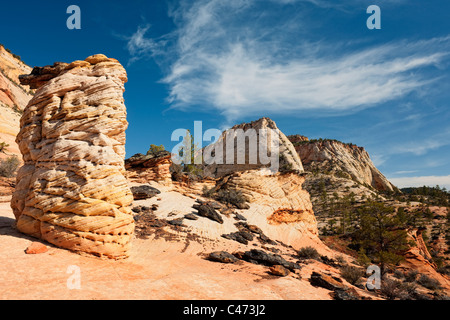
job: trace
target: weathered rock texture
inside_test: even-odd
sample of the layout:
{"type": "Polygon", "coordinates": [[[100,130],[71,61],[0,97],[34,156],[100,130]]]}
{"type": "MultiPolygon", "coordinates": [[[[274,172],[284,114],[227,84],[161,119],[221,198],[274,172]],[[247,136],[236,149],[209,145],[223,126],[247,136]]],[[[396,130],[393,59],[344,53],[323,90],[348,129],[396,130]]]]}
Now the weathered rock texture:
{"type": "Polygon", "coordinates": [[[412,244],[408,251],[404,254],[405,260],[400,263],[399,269],[402,269],[406,272],[413,270],[418,271],[420,275],[425,275],[434,279],[438,281],[446,290],[450,290],[450,278],[448,275],[442,274],[436,271],[437,266],[433,261],[433,259],[428,249],[422,236],[423,229],[412,229],[408,231],[408,239],[412,244]]]}
{"type": "Polygon", "coordinates": [[[33,91],[27,86],[19,84],[19,75],[31,72],[32,68],[23,63],[18,57],[10,52],[0,45],[0,143],[4,142],[9,146],[0,153],[0,159],[5,158],[11,155],[20,155],[19,148],[15,142],[15,138],[21,128],[19,124],[21,113],[33,95],[33,91]]]}
{"type": "Polygon", "coordinates": [[[352,144],[347,144],[334,140],[313,140],[309,141],[306,137],[295,135],[289,137],[300,157],[306,171],[312,171],[337,175],[338,177],[351,179],[359,183],[370,186],[380,191],[393,191],[395,187],[387,179],[375,166],[371,160],[369,155],[365,149],[352,144]]]}
{"type": "Polygon", "coordinates": [[[137,154],[125,160],[125,167],[127,171],[127,178],[135,182],[144,183],[150,181],[157,181],[164,184],[171,184],[171,176],[170,167],[172,163],[170,151],[161,151],[157,153],[147,155],[137,154]]]}
{"type": "MultiPolygon", "coordinates": [[[[264,141],[261,136],[260,132],[266,130],[270,129],[277,133],[279,144],[279,148],[276,161],[278,161],[278,171],[293,171],[304,172],[302,162],[294,147],[287,137],[279,130],[274,121],[268,118],[262,118],[258,120],[233,126],[230,130],[224,131],[218,141],[204,148],[203,156],[211,154],[216,157],[214,148],[221,147],[223,151],[222,163],[217,162],[210,164],[205,164],[204,169],[204,174],[211,177],[218,178],[239,171],[252,170],[271,167],[271,163],[267,164],[261,163],[259,142],[264,141]],[[226,154],[227,146],[227,133],[234,137],[234,144],[233,148],[229,147],[230,150],[234,150],[235,158],[232,164],[227,164],[226,154]],[[238,143],[237,135],[240,130],[249,136],[244,145],[238,143]],[[238,152],[245,155],[245,162],[240,164],[237,157],[238,152]],[[259,154],[256,163],[251,163],[249,155],[255,155],[259,154]],[[256,147],[257,144],[257,148],[252,151],[251,147],[256,147]],[[251,135],[250,132],[255,132],[255,135],[251,135]]],[[[271,151],[269,143],[266,144],[269,152],[271,151]]],[[[270,135],[268,140],[270,141],[270,135]]]]}
{"type": "Polygon", "coordinates": [[[317,222],[312,208],[309,193],[301,188],[305,178],[295,172],[285,173],[278,173],[274,175],[262,175],[260,171],[256,170],[249,170],[251,171],[239,172],[232,175],[225,177],[217,182],[217,189],[232,189],[240,191],[249,201],[251,207],[249,212],[253,212],[254,224],[260,225],[267,225],[267,230],[269,236],[287,243],[291,243],[301,239],[305,235],[314,237],[318,235],[317,222]]]}
{"type": "Polygon", "coordinates": [[[22,153],[24,162],[17,175],[17,185],[11,203],[17,222],[17,227],[21,232],[41,239],[60,247],[110,258],[126,258],[134,228],[134,223],[130,207],[133,197],[124,175],[125,131],[128,126],[123,96],[124,84],[127,80],[126,71],[117,60],[108,58],[103,55],[94,55],[83,61],[75,61],[70,64],[56,63],[52,66],[34,68],[31,74],[19,77],[22,83],[38,90],[26,108],[20,122],[21,128],[16,140],[22,153]]]}

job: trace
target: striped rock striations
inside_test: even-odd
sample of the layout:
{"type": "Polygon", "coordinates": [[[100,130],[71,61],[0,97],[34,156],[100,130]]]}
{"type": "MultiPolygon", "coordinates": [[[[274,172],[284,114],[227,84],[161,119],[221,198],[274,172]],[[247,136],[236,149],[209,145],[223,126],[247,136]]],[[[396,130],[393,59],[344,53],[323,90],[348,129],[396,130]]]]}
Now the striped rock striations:
{"type": "Polygon", "coordinates": [[[141,154],[136,154],[125,160],[125,167],[127,171],[127,179],[134,182],[142,183],[146,183],[149,181],[156,181],[162,184],[169,185],[172,183],[170,168],[172,164],[171,153],[165,150],[152,154],[145,155],[141,154]]]}
{"type": "Polygon", "coordinates": [[[249,171],[238,172],[219,179],[216,184],[215,190],[239,190],[249,203],[249,208],[246,212],[246,217],[250,220],[247,222],[258,226],[263,229],[266,235],[273,239],[278,240],[298,248],[305,245],[305,241],[312,239],[318,239],[318,231],[316,218],[312,206],[309,193],[302,189],[302,185],[305,180],[303,176],[295,172],[281,173],[277,173],[273,175],[266,175],[259,170],[247,170],[249,171]]]}
{"type": "Polygon", "coordinates": [[[125,177],[124,159],[125,155],[125,131],[128,125],[123,95],[124,84],[127,80],[126,71],[118,61],[102,55],[94,55],[85,60],[69,63],[56,63],[52,66],[34,68],[30,75],[20,76],[21,83],[38,90],[25,109],[20,122],[20,131],[16,139],[23,157],[24,164],[18,171],[16,188],[11,203],[17,222],[17,227],[21,232],[42,239],[59,247],[103,257],[119,259],[127,257],[131,239],[134,231],[134,222],[130,207],[133,197],[125,177]]]}
{"type": "Polygon", "coordinates": [[[296,150],[302,161],[305,171],[314,172],[327,172],[342,178],[350,179],[358,183],[372,187],[379,191],[394,191],[395,187],[392,184],[374,165],[368,153],[363,147],[359,147],[353,144],[346,144],[336,140],[324,139],[326,140],[310,140],[303,136],[296,135],[288,137],[294,145],[296,150]]]}

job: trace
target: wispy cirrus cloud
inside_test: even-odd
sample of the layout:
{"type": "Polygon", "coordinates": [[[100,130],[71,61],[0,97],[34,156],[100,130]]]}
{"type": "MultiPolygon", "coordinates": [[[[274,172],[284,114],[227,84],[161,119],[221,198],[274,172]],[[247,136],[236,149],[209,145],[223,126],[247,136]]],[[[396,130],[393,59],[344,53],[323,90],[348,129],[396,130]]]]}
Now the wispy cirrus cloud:
{"type": "Polygon", "coordinates": [[[409,174],[418,172],[418,170],[403,170],[395,172],[395,174],[409,174]]]}
{"type": "MultiPolygon", "coordinates": [[[[269,9],[260,2],[245,0],[198,0],[193,2],[182,1],[179,7],[172,9],[170,14],[177,28],[168,38],[172,41],[161,41],[145,37],[148,27],[140,27],[130,39],[127,46],[133,61],[148,54],[154,57],[163,56],[166,75],[162,81],[169,86],[168,102],[175,108],[186,109],[191,108],[217,111],[231,121],[252,114],[305,112],[335,114],[363,109],[388,101],[400,98],[435,81],[437,77],[426,74],[428,68],[440,66],[447,61],[450,45],[450,37],[445,37],[411,42],[403,41],[388,43],[377,47],[351,48],[344,44],[326,43],[319,40],[314,41],[307,37],[307,27],[300,22],[294,9],[291,14],[284,15],[285,19],[277,28],[273,23],[277,19],[274,15],[288,3],[305,1],[282,1],[272,5],[269,9]]],[[[329,3],[324,1],[309,0],[319,6],[329,3]]]]}
{"type": "Polygon", "coordinates": [[[404,153],[409,153],[420,156],[425,154],[431,151],[441,148],[441,147],[450,145],[450,141],[439,140],[435,140],[427,139],[429,140],[418,142],[420,141],[415,141],[415,143],[409,143],[406,145],[397,146],[395,150],[395,153],[399,154],[404,153]]]}
{"type": "Polygon", "coordinates": [[[131,57],[127,64],[129,65],[139,60],[149,58],[155,58],[166,54],[165,49],[168,39],[167,40],[168,35],[164,35],[158,38],[152,38],[147,36],[148,31],[150,30],[151,26],[150,24],[143,24],[138,27],[135,33],[128,37],[126,36],[116,34],[115,36],[127,41],[126,48],[131,57]]]}
{"type": "Polygon", "coordinates": [[[415,139],[408,142],[400,145],[396,145],[387,150],[386,154],[400,154],[409,153],[418,156],[424,155],[431,151],[434,151],[442,147],[449,146],[450,144],[450,128],[444,128],[443,131],[428,137],[424,139],[423,138],[419,140],[415,139]]]}
{"type": "Polygon", "coordinates": [[[151,25],[145,25],[143,26],[139,26],[136,32],[132,36],[128,38],[127,47],[128,51],[132,57],[130,62],[134,62],[134,61],[139,59],[143,56],[150,54],[152,55],[156,54],[159,46],[156,41],[150,38],[146,38],[145,35],[149,29],[151,25]]]}

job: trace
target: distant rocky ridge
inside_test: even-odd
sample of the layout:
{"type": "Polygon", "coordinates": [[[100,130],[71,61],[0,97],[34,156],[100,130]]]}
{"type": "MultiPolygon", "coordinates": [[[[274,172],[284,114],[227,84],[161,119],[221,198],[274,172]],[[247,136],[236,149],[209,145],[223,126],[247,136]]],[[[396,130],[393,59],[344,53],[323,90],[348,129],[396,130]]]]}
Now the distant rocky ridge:
{"type": "MultiPolygon", "coordinates": [[[[279,132],[279,171],[291,171],[327,174],[343,179],[351,180],[363,186],[378,192],[392,192],[397,188],[376,168],[365,149],[352,144],[347,144],[334,140],[327,139],[311,140],[304,136],[298,135],[285,136],[278,128],[275,122],[269,118],[264,117],[258,120],[233,126],[230,131],[241,129],[244,133],[251,129],[272,129],[279,132]]],[[[235,172],[265,168],[269,166],[258,163],[251,165],[248,161],[250,150],[247,140],[245,147],[246,164],[226,164],[224,158],[223,163],[204,164],[203,168],[205,175],[217,178],[235,172]]],[[[204,154],[213,153],[217,146],[222,146],[225,154],[226,146],[226,137],[227,131],[224,131],[218,141],[204,148],[204,154]]],[[[237,148],[235,138],[235,150],[237,148]]]]}
{"type": "Polygon", "coordinates": [[[346,144],[336,140],[324,139],[326,140],[310,140],[304,136],[296,135],[287,137],[294,144],[295,148],[301,159],[306,171],[332,174],[340,178],[350,179],[360,184],[373,188],[378,191],[388,191],[392,192],[397,188],[376,168],[365,149],[352,144],[346,144]]]}
{"type": "Polygon", "coordinates": [[[127,256],[134,229],[134,222],[130,206],[134,198],[124,175],[125,131],[128,125],[123,95],[124,84],[127,80],[126,71],[118,61],[102,55],[93,55],[84,60],[70,63],[56,63],[52,66],[34,68],[31,74],[19,77],[22,83],[38,90],[25,109],[20,122],[21,128],[16,140],[20,148],[25,165],[18,170],[16,188],[11,201],[11,206],[17,221],[17,229],[26,234],[42,239],[59,247],[109,258],[122,258],[127,256]]]}

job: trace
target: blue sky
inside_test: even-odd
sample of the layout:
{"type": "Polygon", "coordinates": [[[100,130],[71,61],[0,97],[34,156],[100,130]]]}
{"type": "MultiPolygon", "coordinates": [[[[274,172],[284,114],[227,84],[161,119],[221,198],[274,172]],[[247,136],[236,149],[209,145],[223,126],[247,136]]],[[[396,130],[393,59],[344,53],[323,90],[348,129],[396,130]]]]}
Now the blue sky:
{"type": "Polygon", "coordinates": [[[127,157],[139,152],[145,153],[150,144],[164,144],[169,151],[177,142],[170,141],[171,133],[178,128],[192,129],[194,121],[203,121],[203,128],[222,128],[266,116],[271,117],[285,134],[302,134],[312,138],[333,138],[365,147],[380,170],[398,186],[439,185],[450,188],[450,39],[449,2],[444,0],[421,1],[417,0],[351,0],[343,1],[321,0],[278,0],[104,1],[20,1],[3,4],[0,14],[0,42],[17,54],[30,66],[43,66],[57,61],[72,62],[100,52],[117,59],[127,68],[129,81],[126,85],[125,99],[128,112],[127,157]],[[81,8],[81,30],[68,30],[66,8],[73,3],[81,8]],[[373,3],[381,8],[381,30],[368,30],[366,8],[373,3]]]}

